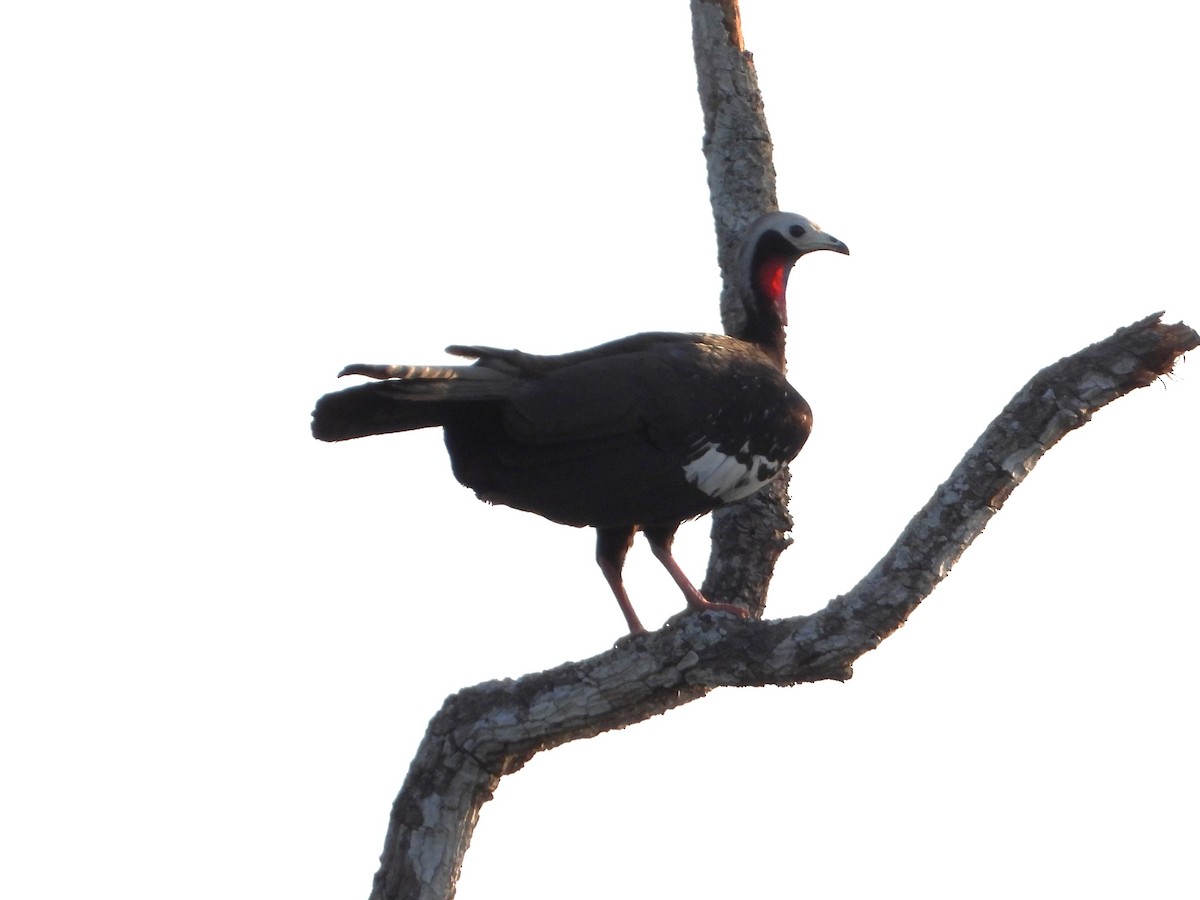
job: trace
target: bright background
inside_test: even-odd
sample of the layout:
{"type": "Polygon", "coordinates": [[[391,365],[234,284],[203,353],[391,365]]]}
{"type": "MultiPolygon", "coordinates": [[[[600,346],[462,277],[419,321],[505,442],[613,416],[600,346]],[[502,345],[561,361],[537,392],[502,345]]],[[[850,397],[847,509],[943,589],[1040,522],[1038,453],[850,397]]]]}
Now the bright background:
{"type": "MultiPolygon", "coordinates": [[[[455,689],[600,653],[623,632],[622,618],[592,560],[592,535],[479,503],[453,481],[436,431],[325,446],[308,437],[308,410],[346,362],[436,362],[451,341],[560,352],[641,330],[717,330],[717,278],[686,4],[283,2],[6,4],[0,16],[0,263],[4,384],[3,616],[0,625],[0,895],[11,898],[365,897],[392,802],[428,719],[455,689]]],[[[934,596],[844,684],[722,692],[650,722],[538,756],[483,809],[458,898],[643,897],[1196,897],[1197,522],[1200,379],[1191,360],[1174,378],[1119,401],[1050,453],[934,596]]],[[[795,539],[772,586],[772,616],[811,612],[858,581],[1006,400],[1039,368],[1157,309],[1200,327],[1197,25],[1178,3],[744,2],[743,16],[775,140],[781,206],[813,217],[854,251],[805,258],[793,279],[789,372],[816,410],[817,431],[794,468],[795,539]]],[[[631,596],[646,623],[661,622],[681,606],[677,592],[641,545],[629,565],[631,596]]],[[[679,557],[698,581],[707,557],[707,523],[684,527],[679,557]]]]}

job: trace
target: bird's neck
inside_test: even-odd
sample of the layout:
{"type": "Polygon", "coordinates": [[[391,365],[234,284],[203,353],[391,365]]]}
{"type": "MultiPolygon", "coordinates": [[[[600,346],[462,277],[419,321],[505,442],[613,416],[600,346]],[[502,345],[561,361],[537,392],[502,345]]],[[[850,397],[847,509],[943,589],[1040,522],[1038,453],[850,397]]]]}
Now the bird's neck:
{"type": "Polygon", "coordinates": [[[782,372],[785,368],[786,332],[778,317],[760,307],[748,316],[748,318],[740,333],[734,336],[758,347],[778,366],[782,372]]]}
{"type": "Polygon", "coordinates": [[[749,294],[746,306],[747,320],[741,338],[758,346],[783,370],[785,365],[787,302],[786,292],[788,279],[795,260],[787,256],[765,252],[756,254],[750,273],[749,283],[744,288],[749,294]]]}

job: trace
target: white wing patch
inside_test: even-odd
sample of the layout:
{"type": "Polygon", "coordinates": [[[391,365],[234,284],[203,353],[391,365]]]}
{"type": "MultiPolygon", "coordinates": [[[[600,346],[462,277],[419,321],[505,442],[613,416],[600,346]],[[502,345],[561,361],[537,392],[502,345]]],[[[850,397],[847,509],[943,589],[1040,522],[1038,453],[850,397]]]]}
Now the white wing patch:
{"type": "Polygon", "coordinates": [[[719,450],[716,444],[710,442],[702,447],[699,455],[684,466],[684,473],[688,481],[709,496],[722,502],[729,502],[746,497],[756,492],[779,472],[782,463],[748,452],[748,444],[744,445],[740,452],[730,455],[719,450]]]}

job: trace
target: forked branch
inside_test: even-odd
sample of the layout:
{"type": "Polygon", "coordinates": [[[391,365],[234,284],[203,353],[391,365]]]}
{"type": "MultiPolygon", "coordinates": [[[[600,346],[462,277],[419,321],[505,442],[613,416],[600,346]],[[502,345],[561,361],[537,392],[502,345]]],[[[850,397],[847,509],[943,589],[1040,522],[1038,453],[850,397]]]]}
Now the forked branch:
{"type": "Polygon", "coordinates": [[[1181,354],[1200,345],[1196,331],[1183,324],[1167,325],[1157,313],[1042,370],[1018,393],[988,427],[876,566],[852,590],[813,615],[773,621],[745,621],[724,613],[685,617],[664,630],[642,635],[593,658],[517,679],[483,683],[453,695],[433,718],[394,807],[373,898],[450,898],[480,809],[503,776],[518,769],[539,751],[643,720],[700,697],[719,686],[785,685],[851,677],[853,662],[894,631],[947,574],[953,564],[1048,449],[1108,403],[1167,374],[1181,354]]]}
{"type": "MultiPolygon", "coordinates": [[[[784,685],[850,677],[853,662],[898,628],[936,585],[1046,451],[1107,403],[1170,372],[1177,358],[1200,343],[1197,333],[1185,325],[1164,325],[1155,314],[1039,372],[989,426],[878,564],[850,591],[811,616],[774,621],[745,621],[723,613],[685,617],[661,631],[640,635],[597,657],[517,679],[484,683],[451,696],[431,722],[394,807],[372,898],[442,900],[452,897],[463,858],[481,808],[503,776],[518,769],[539,751],[638,722],[728,685],[784,685]]],[[[737,0],[691,0],[694,45],[705,128],[704,146],[722,273],[732,273],[738,236],[757,215],[777,207],[771,145],[752,61],[743,46],[737,0]]],[[[741,604],[761,615],[774,563],[789,540],[785,474],[755,495],[714,514],[713,554],[703,592],[714,600],[741,604]]],[[[727,332],[738,335],[737,305],[728,279],[721,306],[727,332]]]]}

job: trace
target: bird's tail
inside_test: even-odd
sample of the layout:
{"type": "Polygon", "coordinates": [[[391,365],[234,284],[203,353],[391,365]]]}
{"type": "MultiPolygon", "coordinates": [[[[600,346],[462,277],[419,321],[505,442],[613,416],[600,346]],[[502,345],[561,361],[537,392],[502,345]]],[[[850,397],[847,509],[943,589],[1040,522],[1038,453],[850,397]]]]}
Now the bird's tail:
{"type": "Polygon", "coordinates": [[[325,441],[340,441],[371,435],[398,432],[443,425],[455,409],[466,403],[501,400],[508,396],[514,383],[511,377],[494,369],[477,366],[382,366],[357,364],[346,367],[340,375],[363,375],[380,380],[325,395],[319,399],[313,412],[312,431],[314,438],[325,441]]]}

